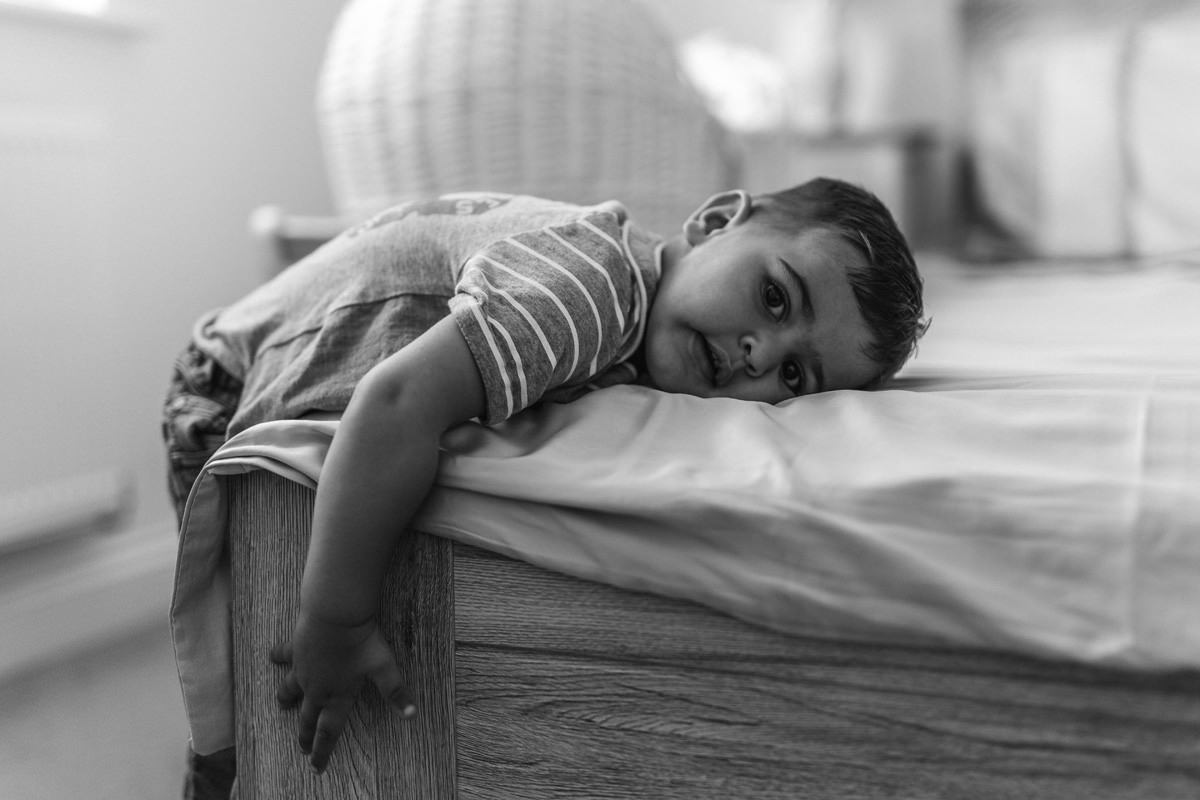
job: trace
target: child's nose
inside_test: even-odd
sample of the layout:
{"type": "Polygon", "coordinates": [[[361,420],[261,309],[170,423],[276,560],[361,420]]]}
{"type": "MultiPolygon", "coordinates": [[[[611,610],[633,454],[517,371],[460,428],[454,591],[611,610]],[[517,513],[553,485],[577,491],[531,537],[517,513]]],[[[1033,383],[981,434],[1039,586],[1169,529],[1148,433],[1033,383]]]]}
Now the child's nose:
{"type": "Polygon", "coordinates": [[[776,365],[779,358],[778,352],[781,348],[777,337],[758,333],[747,333],[738,340],[743,364],[748,375],[755,377],[770,373],[776,365]]]}

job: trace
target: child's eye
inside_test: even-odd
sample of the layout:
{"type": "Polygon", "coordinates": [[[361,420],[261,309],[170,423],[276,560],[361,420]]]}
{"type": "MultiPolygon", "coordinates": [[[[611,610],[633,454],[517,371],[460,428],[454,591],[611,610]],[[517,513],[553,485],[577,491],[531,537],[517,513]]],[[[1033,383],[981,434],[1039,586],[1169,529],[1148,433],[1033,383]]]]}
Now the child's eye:
{"type": "Polygon", "coordinates": [[[782,319],[787,316],[788,303],[788,299],[786,294],[782,288],[773,281],[769,280],[764,283],[762,293],[763,297],[763,301],[766,307],[776,319],[782,319]]]}
{"type": "Polygon", "coordinates": [[[803,394],[804,386],[804,374],[802,369],[798,363],[792,360],[788,360],[783,363],[780,368],[780,374],[783,381],[789,390],[795,395],[803,394]]]}

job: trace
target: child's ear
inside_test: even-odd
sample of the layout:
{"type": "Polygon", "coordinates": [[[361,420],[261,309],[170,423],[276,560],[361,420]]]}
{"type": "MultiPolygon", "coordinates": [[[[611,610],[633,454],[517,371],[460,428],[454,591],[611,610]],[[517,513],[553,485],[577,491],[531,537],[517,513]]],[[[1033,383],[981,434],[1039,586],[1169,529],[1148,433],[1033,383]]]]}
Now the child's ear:
{"type": "Polygon", "coordinates": [[[690,246],[696,246],[713,234],[741,223],[749,217],[752,204],[750,195],[742,190],[730,190],[713,195],[688,217],[683,226],[684,238],[690,246]]]}

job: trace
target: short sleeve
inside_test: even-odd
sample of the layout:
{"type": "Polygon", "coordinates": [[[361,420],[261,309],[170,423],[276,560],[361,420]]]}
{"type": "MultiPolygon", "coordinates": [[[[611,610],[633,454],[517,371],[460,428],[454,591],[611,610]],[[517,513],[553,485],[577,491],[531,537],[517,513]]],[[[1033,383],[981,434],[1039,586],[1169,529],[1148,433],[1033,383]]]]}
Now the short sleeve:
{"type": "Polygon", "coordinates": [[[540,400],[554,389],[584,385],[615,362],[631,332],[630,312],[636,291],[635,265],[630,262],[622,242],[623,212],[598,210],[570,223],[547,227],[502,239],[477,252],[465,263],[450,308],[479,368],[487,399],[484,423],[495,424],[540,400]]]}

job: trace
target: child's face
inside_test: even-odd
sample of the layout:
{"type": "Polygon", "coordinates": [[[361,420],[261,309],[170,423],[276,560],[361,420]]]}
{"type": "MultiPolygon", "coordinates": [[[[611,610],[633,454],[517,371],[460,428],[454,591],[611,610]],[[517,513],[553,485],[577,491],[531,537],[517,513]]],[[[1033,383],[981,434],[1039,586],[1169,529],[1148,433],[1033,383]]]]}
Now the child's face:
{"type": "Polygon", "coordinates": [[[872,339],[847,279],[847,266],[865,267],[865,258],[834,231],[815,230],[789,235],[747,218],[733,218],[709,233],[703,224],[685,237],[693,247],[666,265],[648,320],[645,349],[649,377],[659,389],[705,397],[727,397],[777,403],[792,396],[830,390],[862,387],[876,377],[879,368],[861,350],[872,339]]]}

